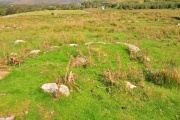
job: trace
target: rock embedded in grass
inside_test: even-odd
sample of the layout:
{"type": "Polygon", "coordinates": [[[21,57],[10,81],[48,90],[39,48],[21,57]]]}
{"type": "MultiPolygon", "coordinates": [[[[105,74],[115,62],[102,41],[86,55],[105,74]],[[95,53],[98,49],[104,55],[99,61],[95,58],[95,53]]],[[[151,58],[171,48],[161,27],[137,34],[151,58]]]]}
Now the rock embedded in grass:
{"type": "Polygon", "coordinates": [[[133,89],[137,87],[131,83],[127,81],[126,82],[126,86],[130,88],[131,89],[133,89]]]}
{"type": "MultiPolygon", "coordinates": [[[[57,92],[58,89],[58,85],[55,83],[45,83],[47,84],[43,84],[41,87],[41,89],[45,90],[43,91],[46,92],[53,93],[57,92]]],[[[59,92],[64,95],[67,96],[71,95],[70,94],[69,88],[65,85],[61,84],[59,87],[59,92]]]]}
{"type": "Polygon", "coordinates": [[[60,48],[60,46],[52,46],[51,49],[56,49],[60,48]]]}
{"type": "Polygon", "coordinates": [[[81,63],[85,64],[87,60],[85,59],[87,58],[81,57],[76,57],[76,60],[81,62],[81,63]]]}
{"type": "Polygon", "coordinates": [[[60,93],[66,96],[69,96],[70,94],[69,88],[65,85],[60,85],[59,92],[60,90],[60,93]]]}
{"type": "Polygon", "coordinates": [[[32,54],[37,54],[41,51],[39,50],[33,50],[29,53],[32,54]]]}
{"type": "Polygon", "coordinates": [[[69,44],[70,47],[75,47],[79,45],[76,44],[69,44]]]}
{"type": "Polygon", "coordinates": [[[0,118],[0,120],[14,120],[15,116],[16,115],[11,115],[13,116],[3,117],[5,118],[0,118]]]}
{"type": "Polygon", "coordinates": [[[146,57],[146,61],[150,61],[150,58],[148,57],[146,57]]]}
{"type": "Polygon", "coordinates": [[[43,92],[48,92],[52,93],[57,92],[55,91],[59,88],[58,87],[56,83],[47,83],[41,86],[41,90],[42,89],[45,91],[43,92]]]}
{"type": "Polygon", "coordinates": [[[26,41],[22,40],[16,40],[14,43],[14,44],[23,43],[26,41]]]}
{"type": "Polygon", "coordinates": [[[127,44],[129,49],[132,50],[137,53],[138,52],[140,51],[139,47],[135,46],[136,45],[127,44]]]}
{"type": "Polygon", "coordinates": [[[122,44],[128,46],[129,49],[135,52],[138,52],[142,50],[138,49],[140,48],[136,46],[131,44],[120,42],[115,42],[118,44],[122,44]]]}

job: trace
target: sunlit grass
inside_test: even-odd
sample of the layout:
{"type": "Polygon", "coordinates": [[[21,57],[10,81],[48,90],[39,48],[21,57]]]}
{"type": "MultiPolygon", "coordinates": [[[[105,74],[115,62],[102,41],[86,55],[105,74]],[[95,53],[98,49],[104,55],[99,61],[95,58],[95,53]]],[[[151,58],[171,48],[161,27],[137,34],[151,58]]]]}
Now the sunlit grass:
{"type": "MultiPolygon", "coordinates": [[[[105,119],[125,119],[129,120],[136,119],[158,120],[165,119],[179,119],[180,95],[178,87],[172,84],[170,89],[167,82],[166,86],[157,84],[158,79],[152,84],[151,80],[147,81],[145,73],[147,70],[151,72],[161,70],[169,67],[178,69],[174,73],[173,79],[179,83],[179,73],[180,59],[180,53],[178,52],[180,48],[180,28],[176,26],[179,21],[173,18],[179,13],[179,10],[106,10],[102,11],[97,9],[94,10],[80,11],[41,11],[17,14],[10,17],[0,17],[0,57],[3,61],[6,51],[10,58],[11,53],[17,53],[19,58],[24,61],[19,67],[7,62],[7,65],[11,66],[10,74],[2,80],[0,80],[0,117],[16,114],[16,119],[28,119],[32,120],[39,119],[61,119],[65,120],[74,119],[105,119]],[[62,96],[58,99],[54,99],[52,95],[44,92],[40,89],[42,84],[50,82],[55,82],[57,77],[65,75],[67,65],[70,59],[68,56],[69,53],[75,57],[78,55],[77,51],[78,47],[68,47],[72,43],[78,44],[85,56],[91,60],[87,67],[80,66],[69,68],[78,76],[75,82],[81,86],[81,94],[74,89],[69,98],[62,96]],[[117,56],[119,53],[122,70],[121,75],[114,77],[118,85],[116,86],[108,84],[104,79],[103,72],[109,69],[114,75],[118,70],[117,56]],[[118,42],[124,42],[138,46],[141,50],[140,55],[134,57],[137,59],[130,59],[129,51],[127,46],[115,43],[118,42]],[[126,88],[125,81],[129,81],[138,86],[137,89],[131,90],[126,88]],[[35,49],[41,49],[40,55],[30,55],[26,59],[24,55],[35,49]],[[19,38],[27,42],[14,45],[14,41],[19,38]],[[146,55],[151,60],[148,62],[139,60],[146,55]],[[87,42],[95,42],[90,47],[83,45],[87,42]],[[51,46],[60,46],[60,49],[50,49],[51,46]],[[28,109],[28,114],[23,113],[28,109]],[[14,25],[21,28],[13,28],[14,25]],[[103,41],[107,44],[102,44],[103,41]],[[57,15],[50,14],[54,13],[57,15]]],[[[162,77],[167,73],[172,69],[166,69],[162,77]]],[[[167,80],[171,78],[171,73],[167,80]]]]}

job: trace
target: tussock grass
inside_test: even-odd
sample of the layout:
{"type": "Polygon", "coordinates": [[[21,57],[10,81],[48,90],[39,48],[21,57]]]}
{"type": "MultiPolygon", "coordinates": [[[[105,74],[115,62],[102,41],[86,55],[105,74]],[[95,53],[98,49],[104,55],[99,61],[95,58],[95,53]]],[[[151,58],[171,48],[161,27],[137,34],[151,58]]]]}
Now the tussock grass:
{"type": "Polygon", "coordinates": [[[179,68],[165,68],[167,69],[162,69],[154,71],[155,72],[150,71],[145,74],[147,74],[146,77],[147,80],[152,82],[158,85],[172,88],[173,87],[180,88],[180,72],[179,68]]]}

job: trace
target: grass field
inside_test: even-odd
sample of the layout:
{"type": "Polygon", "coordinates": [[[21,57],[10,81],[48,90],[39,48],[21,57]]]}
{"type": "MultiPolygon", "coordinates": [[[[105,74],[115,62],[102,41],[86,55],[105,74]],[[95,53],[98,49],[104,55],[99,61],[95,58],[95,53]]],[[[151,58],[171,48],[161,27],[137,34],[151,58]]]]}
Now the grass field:
{"type": "Polygon", "coordinates": [[[31,16],[42,15],[51,15],[51,13],[54,13],[55,15],[58,14],[86,14],[87,12],[86,11],[78,10],[52,10],[54,11],[50,10],[46,10],[44,11],[38,11],[32,12],[22,13],[11,15],[5,16],[3,17],[8,17],[23,16],[28,16],[33,15],[31,16]]]}
{"type": "Polygon", "coordinates": [[[180,54],[180,26],[178,26],[180,13],[180,10],[115,10],[111,9],[102,11],[97,9],[89,9],[85,11],[42,11],[17,14],[10,17],[0,17],[0,70],[11,72],[4,79],[0,80],[0,118],[12,115],[15,115],[17,120],[23,119],[32,120],[70,120],[74,119],[83,120],[120,120],[173,120],[180,119],[180,54]],[[79,85],[80,93],[74,87],[69,98],[62,95],[55,99],[52,94],[45,93],[40,89],[41,85],[51,82],[56,82],[56,78],[60,76],[65,76],[68,63],[70,61],[69,54],[75,57],[79,54],[76,50],[80,50],[89,60],[87,67],[81,65],[77,66],[70,66],[69,70],[78,75],[75,83],[79,85]],[[120,42],[132,44],[137,46],[142,50],[137,54],[131,54],[126,45],[115,43],[120,42]],[[10,59],[12,53],[17,53],[18,60],[22,61],[20,67],[12,63],[10,59]],[[126,80],[137,86],[134,90],[126,87],[126,80]],[[42,51],[38,55],[29,55],[29,51],[38,49],[42,51]],[[109,69],[114,81],[119,85],[112,84],[107,73],[109,69]],[[13,44],[16,39],[25,40],[25,43],[13,44]],[[80,47],[70,47],[69,44],[78,44],[80,47]],[[51,49],[51,46],[60,46],[60,49],[51,49]],[[95,42],[88,46],[84,44],[88,42],[95,42]],[[148,57],[151,61],[146,61],[144,58],[148,57]],[[50,14],[55,12],[55,15],[50,14]],[[97,43],[102,42],[107,44],[97,43]],[[118,62],[118,55],[120,58],[118,62]]]}

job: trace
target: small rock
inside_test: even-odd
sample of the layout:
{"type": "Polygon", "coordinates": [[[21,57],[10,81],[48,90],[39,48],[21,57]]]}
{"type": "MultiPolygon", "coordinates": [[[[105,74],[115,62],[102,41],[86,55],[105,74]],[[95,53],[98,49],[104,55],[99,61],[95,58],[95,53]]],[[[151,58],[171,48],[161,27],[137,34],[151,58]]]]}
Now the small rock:
{"type": "Polygon", "coordinates": [[[32,54],[37,54],[41,51],[39,50],[33,50],[29,53],[32,54]]]}
{"type": "Polygon", "coordinates": [[[27,110],[25,110],[24,113],[27,114],[30,112],[27,110]]]}
{"type": "Polygon", "coordinates": [[[60,46],[52,46],[51,49],[56,49],[60,48],[60,46]]]}
{"type": "Polygon", "coordinates": [[[150,58],[147,57],[146,60],[149,61],[150,61],[150,58]]]}
{"type": "Polygon", "coordinates": [[[106,52],[104,55],[103,53],[103,56],[107,56],[106,52]]]}
{"type": "Polygon", "coordinates": [[[82,63],[86,63],[86,58],[82,57],[76,57],[76,60],[81,62],[82,63]]]}
{"type": "Polygon", "coordinates": [[[16,40],[14,43],[14,44],[23,43],[26,41],[22,40],[16,40]]]}
{"type": "Polygon", "coordinates": [[[69,44],[70,48],[71,47],[79,46],[77,44],[69,44]]]}
{"type": "Polygon", "coordinates": [[[126,81],[126,85],[131,89],[137,88],[136,87],[136,86],[132,84],[131,83],[126,81]]]}
{"type": "Polygon", "coordinates": [[[60,85],[59,92],[60,90],[60,93],[68,97],[70,95],[70,91],[68,87],[65,85],[60,85]]]}

